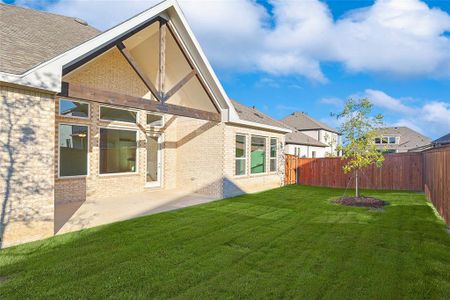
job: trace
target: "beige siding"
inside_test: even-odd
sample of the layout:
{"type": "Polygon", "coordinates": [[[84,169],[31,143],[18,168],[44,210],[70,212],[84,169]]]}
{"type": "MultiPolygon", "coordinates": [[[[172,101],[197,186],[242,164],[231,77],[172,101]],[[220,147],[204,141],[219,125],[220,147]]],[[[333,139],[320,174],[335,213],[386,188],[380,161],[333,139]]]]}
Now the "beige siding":
{"type": "Polygon", "coordinates": [[[54,207],[53,203],[54,179],[53,173],[54,153],[53,143],[54,139],[54,96],[50,94],[0,85],[0,118],[1,122],[0,131],[0,198],[4,209],[1,213],[3,222],[2,231],[2,247],[51,236],[53,231],[54,207]]]}

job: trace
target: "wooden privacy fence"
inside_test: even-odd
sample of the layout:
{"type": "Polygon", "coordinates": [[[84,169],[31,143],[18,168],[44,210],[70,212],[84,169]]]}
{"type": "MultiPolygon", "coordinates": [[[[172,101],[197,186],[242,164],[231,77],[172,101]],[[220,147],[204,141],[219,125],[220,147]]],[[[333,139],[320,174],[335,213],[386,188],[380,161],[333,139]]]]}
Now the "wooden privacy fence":
{"type": "MultiPolygon", "coordinates": [[[[443,217],[450,227],[450,147],[430,149],[420,153],[408,153],[386,154],[382,167],[371,166],[363,170],[358,177],[360,188],[375,189],[419,191],[424,191],[428,199],[433,203],[437,210],[443,217]]],[[[298,184],[341,188],[354,187],[354,173],[345,174],[342,168],[346,162],[340,158],[301,158],[291,155],[286,155],[285,184],[298,184]]]]}
{"type": "Polygon", "coordinates": [[[423,152],[424,176],[424,191],[427,197],[433,204],[441,216],[445,219],[446,223],[450,226],[450,146],[443,148],[437,148],[423,152]]]}
{"type": "MultiPolygon", "coordinates": [[[[421,153],[405,153],[403,154],[386,154],[384,164],[380,169],[373,165],[362,170],[358,177],[360,188],[375,189],[423,191],[422,171],[423,167],[421,153]]],[[[290,155],[287,161],[291,162],[286,167],[286,184],[293,183],[308,185],[344,188],[348,186],[354,185],[354,173],[345,174],[342,169],[346,162],[340,158],[300,158],[290,155]],[[298,170],[291,170],[294,166],[298,170]],[[289,177],[291,175],[297,178],[289,177]],[[292,162],[296,159],[296,163],[292,162]]]]}

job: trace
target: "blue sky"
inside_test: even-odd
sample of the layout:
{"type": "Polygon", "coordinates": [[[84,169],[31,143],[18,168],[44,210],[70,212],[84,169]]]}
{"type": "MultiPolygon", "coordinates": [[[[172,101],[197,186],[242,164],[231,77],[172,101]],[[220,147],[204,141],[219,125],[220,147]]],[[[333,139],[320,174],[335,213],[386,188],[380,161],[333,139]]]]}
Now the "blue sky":
{"type": "MultiPolygon", "coordinates": [[[[303,111],[336,127],[336,121],[329,116],[331,112],[338,112],[347,97],[369,97],[375,105],[375,111],[384,114],[388,125],[407,125],[433,138],[450,133],[450,1],[389,0],[367,1],[327,1],[309,0],[299,1],[263,0],[253,1],[247,0],[207,1],[179,0],[180,4],[186,16],[229,96],[248,105],[254,105],[262,111],[276,118],[280,118],[294,111],[303,111]]],[[[49,0],[9,0],[5,2],[82,18],[99,29],[106,29],[156,3],[158,1],[72,0],[67,1],[49,0]]]]}

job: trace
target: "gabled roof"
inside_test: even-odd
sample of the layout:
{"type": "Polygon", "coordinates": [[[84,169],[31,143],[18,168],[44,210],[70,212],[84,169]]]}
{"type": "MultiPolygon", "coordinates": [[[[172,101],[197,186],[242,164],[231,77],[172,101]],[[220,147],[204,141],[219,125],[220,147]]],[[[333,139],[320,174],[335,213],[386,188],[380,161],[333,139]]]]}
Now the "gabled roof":
{"type": "MultiPolygon", "coordinates": [[[[385,135],[400,136],[400,140],[399,144],[389,144],[387,145],[391,149],[410,149],[419,147],[424,146],[431,143],[431,139],[415,131],[410,128],[402,126],[396,127],[387,127],[380,129],[380,135],[385,135]]],[[[380,148],[386,146],[386,144],[381,144],[380,148]]]]}
{"type": "Polygon", "coordinates": [[[303,112],[295,112],[290,115],[289,115],[282,119],[282,123],[283,122],[289,125],[299,131],[312,130],[317,130],[321,129],[336,133],[338,133],[339,132],[335,129],[311,117],[305,113],[303,112]]]}
{"type": "Polygon", "coordinates": [[[450,144],[450,133],[448,134],[447,134],[437,139],[432,142],[434,144],[450,144]]]}
{"type": "Polygon", "coordinates": [[[4,72],[18,75],[22,74],[36,66],[61,54],[69,50],[98,35],[100,31],[88,25],[80,19],[53,14],[0,3],[0,39],[1,43],[0,52],[0,72],[4,72]]]}
{"type": "MultiPolygon", "coordinates": [[[[9,45],[6,52],[7,61],[12,59],[10,51],[21,49],[12,60],[23,60],[23,62],[6,62],[4,69],[0,67],[0,81],[41,89],[57,93],[61,92],[61,86],[63,69],[67,69],[72,66],[103,49],[114,46],[115,41],[134,32],[139,28],[158,18],[165,18],[172,24],[178,37],[196,69],[200,70],[197,75],[205,82],[206,87],[212,95],[214,101],[221,109],[222,121],[282,132],[290,132],[290,130],[278,125],[269,125],[253,120],[241,119],[233,106],[194,35],[185,18],[176,0],[165,0],[104,32],[100,33],[93,28],[82,24],[82,21],[76,22],[74,18],[59,16],[44,12],[37,12],[30,10],[3,5],[2,8],[18,12],[27,16],[33,27],[29,35],[12,34],[16,29],[8,29],[9,45]],[[60,38],[45,47],[36,39],[42,35],[44,39],[52,40],[45,35],[54,35],[60,38]],[[53,21],[61,25],[60,32],[54,32],[56,28],[48,28],[53,21]],[[40,52],[31,59],[24,57],[35,51],[40,52]]],[[[13,22],[17,23],[17,19],[12,18],[13,22]]]]}
{"type": "Polygon", "coordinates": [[[246,121],[272,127],[272,129],[277,128],[286,131],[284,132],[288,132],[291,130],[287,126],[279,121],[274,119],[267,115],[261,112],[254,107],[250,107],[240,103],[235,100],[231,99],[233,105],[240,119],[246,121]]]}

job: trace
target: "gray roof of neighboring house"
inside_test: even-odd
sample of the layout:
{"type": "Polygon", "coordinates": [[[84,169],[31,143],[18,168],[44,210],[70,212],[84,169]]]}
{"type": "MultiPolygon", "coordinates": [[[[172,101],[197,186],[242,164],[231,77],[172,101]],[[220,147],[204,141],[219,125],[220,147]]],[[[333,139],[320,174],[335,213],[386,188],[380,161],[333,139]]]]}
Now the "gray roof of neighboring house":
{"type": "Polygon", "coordinates": [[[235,109],[238,114],[240,119],[266,125],[272,126],[289,129],[286,125],[279,121],[274,119],[267,115],[257,110],[256,108],[247,106],[240,103],[235,100],[231,99],[233,105],[235,109]]]}
{"type": "Polygon", "coordinates": [[[311,117],[305,113],[303,112],[295,112],[290,115],[289,115],[282,119],[282,123],[283,122],[300,131],[307,130],[314,130],[321,129],[336,133],[338,133],[339,132],[335,129],[311,117]]]}
{"type": "Polygon", "coordinates": [[[445,144],[450,143],[450,133],[448,134],[443,136],[433,141],[433,144],[445,144]]]}
{"type": "Polygon", "coordinates": [[[84,21],[71,17],[63,16],[45,12],[0,3],[0,71],[15,74],[22,74],[36,66],[57,56],[92,38],[100,33],[100,31],[88,25],[82,24],[84,21]]]}
{"type": "Polygon", "coordinates": [[[378,145],[382,148],[387,147],[390,149],[406,150],[418,147],[424,146],[431,143],[431,139],[407,127],[401,126],[397,127],[387,127],[380,129],[380,135],[387,135],[400,136],[400,140],[399,144],[388,144],[378,145]]]}
{"type": "Polygon", "coordinates": [[[287,133],[285,139],[286,144],[290,144],[305,145],[321,147],[327,147],[327,145],[301,132],[294,129],[293,128],[291,133],[287,133]]]}

